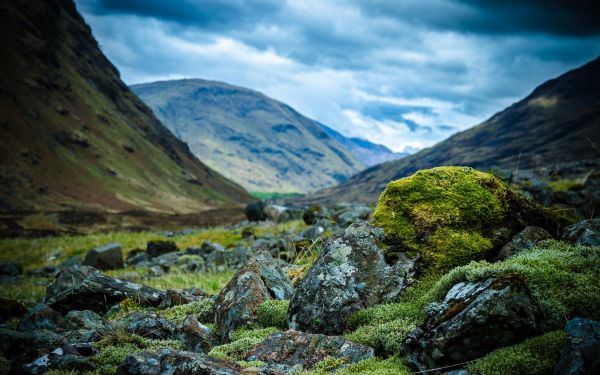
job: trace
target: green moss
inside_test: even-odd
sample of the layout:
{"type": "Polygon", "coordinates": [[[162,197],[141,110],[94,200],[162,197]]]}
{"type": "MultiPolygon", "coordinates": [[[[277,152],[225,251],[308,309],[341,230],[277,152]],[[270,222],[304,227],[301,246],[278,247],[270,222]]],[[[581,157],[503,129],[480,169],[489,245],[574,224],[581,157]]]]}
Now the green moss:
{"type": "Polygon", "coordinates": [[[434,300],[442,299],[449,289],[458,282],[465,281],[475,281],[490,277],[513,277],[518,274],[525,280],[535,301],[540,308],[546,330],[558,329],[563,327],[567,319],[576,315],[596,320],[600,319],[600,247],[578,247],[563,242],[550,240],[542,242],[536,247],[524,250],[520,253],[502,262],[490,263],[483,261],[475,262],[454,269],[442,277],[433,289],[429,292],[434,300]]]}
{"type": "Polygon", "coordinates": [[[357,374],[372,375],[409,375],[412,373],[402,361],[396,357],[393,357],[386,359],[373,358],[361,361],[355,364],[349,365],[335,372],[336,374],[343,375],[353,375],[357,374]]]}
{"type": "Polygon", "coordinates": [[[108,311],[105,317],[108,321],[115,321],[120,319],[128,315],[133,312],[138,311],[145,311],[150,310],[149,308],[142,306],[138,304],[134,300],[127,298],[119,303],[117,306],[108,311]]]}
{"type": "Polygon", "coordinates": [[[582,187],[583,185],[580,180],[572,179],[567,179],[563,180],[559,180],[551,181],[548,184],[553,191],[567,191],[573,189],[573,188],[582,187]]]}
{"type": "Polygon", "coordinates": [[[214,357],[227,360],[238,361],[243,360],[243,354],[257,344],[261,342],[274,333],[278,331],[275,327],[269,327],[271,328],[253,329],[240,329],[233,332],[230,343],[214,347],[208,354],[214,357]]]}
{"type": "Polygon", "coordinates": [[[261,367],[267,365],[265,362],[259,361],[251,361],[239,360],[241,361],[237,361],[237,362],[243,369],[252,368],[257,367],[255,368],[261,367]]]}
{"type": "Polygon", "coordinates": [[[159,311],[159,315],[165,318],[174,322],[179,323],[183,321],[189,315],[197,316],[200,315],[205,315],[210,312],[213,308],[214,302],[211,298],[207,298],[197,301],[186,304],[179,305],[159,311]]]}
{"type": "Polygon", "coordinates": [[[471,373],[479,375],[540,375],[552,373],[560,355],[560,352],[565,340],[566,334],[562,331],[554,331],[541,336],[529,339],[515,346],[499,349],[468,365],[467,368],[471,373]]]}
{"type": "Polygon", "coordinates": [[[400,318],[382,323],[362,326],[350,333],[343,336],[351,341],[373,347],[377,354],[388,355],[398,353],[401,349],[404,338],[416,327],[417,323],[415,320],[408,318],[400,318]]]}
{"type": "Polygon", "coordinates": [[[487,231],[502,221],[509,205],[508,200],[516,195],[506,185],[493,175],[465,167],[440,167],[419,171],[411,176],[389,183],[379,201],[373,216],[375,225],[381,226],[388,236],[401,241],[408,252],[419,252],[430,266],[442,270],[447,270],[457,265],[464,264],[471,260],[481,259],[492,247],[487,231]]]}
{"type": "Polygon", "coordinates": [[[289,300],[267,300],[260,305],[257,311],[257,317],[259,325],[263,327],[275,327],[283,330],[287,329],[287,315],[289,304],[289,300]]]}

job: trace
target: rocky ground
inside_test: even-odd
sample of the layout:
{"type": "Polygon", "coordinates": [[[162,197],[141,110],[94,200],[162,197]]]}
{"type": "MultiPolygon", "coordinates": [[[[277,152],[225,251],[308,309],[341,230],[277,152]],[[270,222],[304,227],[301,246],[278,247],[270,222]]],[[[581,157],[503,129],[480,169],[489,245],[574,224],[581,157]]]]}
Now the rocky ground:
{"type": "Polygon", "coordinates": [[[257,202],[246,207],[247,221],[228,227],[206,230],[54,238],[43,240],[6,240],[1,243],[0,366],[1,373],[106,374],[306,374],[310,373],[371,374],[450,373],[455,374],[591,374],[600,371],[600,221],[596,219],[575,222],[546,209],[489,174],[467,168],[447,167],[428,170],[389,184],[375,209],[357,204],[295,208],[257,202]]]}

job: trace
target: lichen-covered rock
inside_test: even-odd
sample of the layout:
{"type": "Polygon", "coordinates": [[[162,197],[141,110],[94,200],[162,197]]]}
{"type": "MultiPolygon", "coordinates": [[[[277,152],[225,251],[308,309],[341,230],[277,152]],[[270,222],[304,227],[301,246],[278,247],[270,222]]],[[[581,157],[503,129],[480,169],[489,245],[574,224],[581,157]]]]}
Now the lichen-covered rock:
{"type": "Polygon", "coordinates": [[[147,243],[147,248],[146,252],[150,258],[154,258],[171,252],[175,252],[178,250],[176,245],[173,241],[152,240],[147,243]]]}
{"type": "Polygon", "coordinates": [[[310,370],[319,362],[329,357],[341,360],[339,366],[357,362],[368,359],[374,356],[374,350],[367,346],[350,342],[339,336],[327,336],[320,334],[311,334],[291,330],[275,333],[246,353],[245,358],[249,361],[260,361],[271,365],[275,365],[277,369],[287,372],[299,364],[305,370],[310,370]]]}
{"type": "Polygon", "coordinates": [[[76,266],[61,272],[54,283],[47,288],[46,303],[52,308],[62,313],[72,310],[89,310],[99,313],[104,313],[112,306],[128,298],[134,300],[137,304],[155,306],[159,305],[164,296],[164,292],[153,288],[101,274],[91,267],[81,266],[76,266]]]}
{"type": "Polygon", "coordinates": [[[257,308],[265,301],[271,299],[285,300],[290,298],[292,294],[292,286],[290,280],[268,252],[262,251],[254,256],[241,268],[237,272],[232,279],[219,294],[215,304],[216,323],[221,339],[227,342],[230,334],[235,329],[255,323],[257,319],[257,308]]]}
{"type": "Polygon", "coordinates": [[[512,256],[525,249],[532,248],[540,242],[544,240],[552,239],[552,236],[545,230],[541,228],[533,226],[528,226],[513,237],[511,241],[504,245],[495,260],[504,260],[512,256]]]}
{"type": "Polygon", "coordinates": [[[164,318],[153,315],[139,320],[135,321],[128,325],[127,330],[129,332],[150,339],[160,339],[162,340],[174,338],[177,328],[175,324],[164,318]]]}
{"type": "Polygon", "coordinates": [[[513,191],[501,181],[492,175],[466,167],[439,167],[431,169],[418,171],[413,175],[396,181],[390,182],[380,198],[373,216],[374,224],[383,228],[387,236],[386,242],[391,246],[387,251],[396,252],[420,253],[428,267],[445,270],[483,258],[499,250],[501,246],[527,225],[537,226],[545,229],[554,236],[558,236],[559,226],[557,220],[538,205],[528,198],[513,191]]]}
{"type": "Polygon", "coordinates": [[[27,312],[20,321],[17,329],[20,331],[29,332],[43,329],[56,331],[62,326],[64,325],[64,319],[61,314],[48,306],[48,305],[42,303],[36,305],[29,310],[27,312]]]}
{"type": "Polygon", "coordinates": [[[86,359],[99,351],[88,344],[80,344],[78,345],[68,345],[58,348],[47,354],[45,354],[33,361],[22,366],[21,371],[26,374],[43,374],[50,370],[71,371],[78,373],[89,372],[95,371],[98,367],[92,360],[86,359]]]}
{"type": "Polygon", "coordinates": [[[116,243],[112,243],[107,245],[96,247],[89,250],[82,264],[85,265],[90,266],[100,270],[106,270],[119,269],[124,267],[123,257],[120,244],[116,243]]]}
{"type": "Polygon", "coordinates": [[[600,246],[600,219],[591,219],[589,220],[585,220],[572,225],[566,228],[563,234],[563,239],[568,241],[576,245],[587,246],[600,246]]]}
{"type": "Polygon", "coordinates": [[[405,350],[408,355],[410,364],[420,370],[425,370],[465,362],[482,356],[498,348],[515,344],[537,333],[539,329],[537,308],[522,277],[515,275],[496,278],[490,278],[475,282],[460,282],[450,289],[441,303],[435,303],[427,308],[428,319],[408,335],[405,341],[405,350]]]}
{"type": "Polygon", "coordinates": [[[377,244],[383,237],[383,231],[379,228],[372,228],[367,222],[349,226],[342,236],[326,243],[319,256],[304,278],[300,282],[291,300],[288,315],[289,328],[314,333],[338,334],[343,332],[346,318],[352,313],[376,304],[397,301],[405,288],[413,282],[415,261],[401,257],[394,260],[395,264],[387,264],[383,251],[377,244]]]}
{"type": "Polygon", "coordinates": [[[64,324],[65,328],[73,330],[82,329],[90,330],[102,328],[105,324],[104,319],[96,313],[92,311],[88,310],[78,311],[80,310],[71,310],[66,315],[64,324]]]}
{"type": "Polygon", "coordinates": [[[202,324],[194,316],[187,316],[179,328],[180,336],[181,340],[190,351],[208,353],[215,346],[220,344],[218,338],[210,328],[202,324]]]}
{"type": "Polygon", "coordinates": [[[600,322],[590,320],[581,318],[574,318],[569,321],[566,327],[567,339],[565,345],[561,351],[561,355],[554,371],[554,375],[561,375],[600,374],[600,322]]]}
{"type": "Polygon", "coordinates": [[[117,369],[117,375],[153,375],[166,374],[189,375],[201,374],[206,375],[227,375],[240,374],[243,370],[237,363],[211,357],[201,353],[188,352],[170,349],[162,349],[154,352],[142,352],[133,354],[127,357],[117,369]]]}
{"type": "Polygon", "coordinates": [[[203,299],[208,297],[205,292],[198,288],[191,288],[187,289],[168,289],[165,294],[165,296],[159,306],[159,308],[163,309],[199,301],[203,299]]]}

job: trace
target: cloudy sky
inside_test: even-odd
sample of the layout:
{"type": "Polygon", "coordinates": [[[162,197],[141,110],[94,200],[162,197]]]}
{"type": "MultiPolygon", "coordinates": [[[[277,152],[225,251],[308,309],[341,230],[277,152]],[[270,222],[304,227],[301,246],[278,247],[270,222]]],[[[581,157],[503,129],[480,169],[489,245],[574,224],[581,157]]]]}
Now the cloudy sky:
{"type": "Polygon", "coordinates": [[[527,94],[539,84],[600,55],[600,17],[591,0],[345,0],[75,0],[105,53],[118,68],[127,84],[182,78],[213,79],[251,88],[291,105],[302,113],[351,136],[358,136],[387,146],[396,151],[429,146],[457,131],[473,126],[527,94]]]}

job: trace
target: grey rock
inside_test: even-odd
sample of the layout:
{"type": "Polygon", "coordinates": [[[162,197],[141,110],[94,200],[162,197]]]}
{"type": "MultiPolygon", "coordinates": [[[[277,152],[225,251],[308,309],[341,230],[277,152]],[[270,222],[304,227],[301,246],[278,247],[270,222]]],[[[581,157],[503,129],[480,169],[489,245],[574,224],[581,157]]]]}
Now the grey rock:
{"type": "Polygon", "coordinates": [[[230,332],[241,327],[254,324],[257,318],[256,313],[259,306],[265,301],[271,299],[285,300],[290,298],[292,294],[292,286],[288,277],[281,269],[269,253],[263,251],[258,253],[253,257],[241,268],[237,272],[232,279],[218,295],[215,305],[216,324],[222,340],[228,341],[230,332]]]}
{"type": "Polygon", "coordinates": [[[101,316],[94,312],[89,310],[71,310],[66,314],[64,326],[68,329],[73,330],[89,330],[98,329],[104,327],[105,323],[104,319],[101,316]]]}
{"type": "Polygon", "coordinates": [[[163,309],[202,300],[208,297],[205,292],[198,288],[190,288],[188,289],[168,289],[165,294],[165,296],[159,306],[159,308],[163,309]]]}
{"type": "Polygon", "coordinates": [[[162,339],[162,340],[174,338],[177,328],[175,324],[166,319],[156,316],[149,317],[146,317],[130,324],[127,328],[128,332],[147,338],[154,339],[162,339]]]}
{"type": "Polygon", "coordinates": [[[554,371],[554,375],[591,375],[600,373],[600,322],[590,320],[582,318],[574,318],[569,321],[566,326],[567,339],[565,344],[561,351],[561,355],[554,371]]]}
{"type": "Polygon", "coordinates": [[[371,358],[375,355],[373,349],[367,346],[350,342],[339,336],[327,336],[319,334],[311,334],[290,330],[288,331],[275,333],[254,347],[244,355],[247,361],[262,361],[268,364],[276,364],[279,369],[287,372],[296,366],[300,366],[305,370],[310,370],[320,361],[328,357],[344,359],[346,365],[371,358]]]}
{"type": "Polygon", "coordinates": [[[544,240],[552,239],[552,236],[545,229],[533,226],[528,226],[513,237],[511,241],[504,245],[501,249],[496,259],[498,261],[504,260],[518,253],[523,250],[531,248],[538,244],[540,242],[544,240]]]}
{"type": "Polygon", "coordinates": [[[54,348],[62,346],[66,343],[64,336],[56,332],[48,330],[39,330],[31,332],[23,332],[7,329],[0,329],[0,352],[5,358],[12,359],[32,351],[45,350],[51,350],[54,348]]]}
{"type": "Polygon", "coordinates": [[[175,252],[178,250],[176,244],[171,241],[163,241],[157,240],[159,241],[149,241],[147,244],[147,253],[151,259],[171,252],[175,252]]]}
{"type": "Polygon", "coordinates": [[[566,228],[563,233],[563,239],[568,241],[576,245],[587,246],[600,246],[600,219],[591,219],[589,220],[585,220],[572,225],[566,228]]]}
{"type": "Polygon", "coordinates": [[[303,216],[304,210],[297,208],[278,205],[268,205],[263,208],[266,217],[270,220],[279,223],[295,220],[301,219],[303,216]]]}
{"type": "Polygon", "coordinates": [[[130,251],[127,255],[127,259],[126,260],[127,264],[132,265],[140,265],[147,264],[149,263],[151,258],[150,257],[146,252],[140,249],[130,251]]]}
{"type": "Polygon", "coordinates": [[[208,353],[214,346],[219,345],[219,339],[211,329],[201,323],[193,316],[187,316],[179,328],[179,333],[181,341],[185,344],[188,349],[195,352],[199,352],[208,353]]]}
{"type": "Polygon", "coordinates": [[[245,215],[249,221],[263,221],[267,219],[267,217],[264,211],[264,205],[262,201],[257,201],[248,203],[245,209],[245,215]]]}
{"type": "Polygon", "coordinates": [[[341,226],[345,227],[354,223],[359,223],[357,222],[368,220],[369,217],[372,211],[369,207],[361,205],[351,205],[335,215],[336,222],[341,226]]]}
{"type": "Polygon", "coordinates": [[[47,354],[43,355],[32,362],[22,366],[22,372],[28,374],[43,374],[50,370],[55,370],[81,372],[91,372],[99,368],[95,363],[86,358],[98,352],[98,351],[89,345],[68,345],[63,347],[58,348],[47,354]]]}
{"type": "Polygon", "coordinates": [[[313,225],[318,221],[323,219],[328,221],[330,218],[330,212],[325,207],[317,206],[311,206],[305,210],[302,217],[304,221],[307,225],[313,225]]]}
{"type": "Polygon", "coordinates": [[[28,310],[19,323],[17,330],[27,332],[42,330],[42,329],[56,331],[62,326],[64,326],[64,319],[61,314],[45,304],[38,304],[28,310]]]}
{"type": "Polygon", "coordinates": [[[204,241],[201,245],[200,250],[205,254],[206,254],[214,252],[225,252],[225,248],[221,245],[220,244],[209,241],[204,241]]]}
{"type": "Polygon", "coordinates": [[[17,276],[22,274],[23,270],[22,266],[18,263],[14,262],[1,262],[0,265],[0,276],[17,276]]]}
{"type": "Polygon", "coordinates": [[[124,280],[107,276],[90,267],[82,266],[75,266],[60,273],[57,277],[56,281],[47,288],[46,303],[52,308],[62,313],[72,310],[89,310],[99,313],[104,313],[113,305],[118,303],[127,298],[134,299],[138,304],[157,306],[164,296],[164,292],[159,290],[124,280]]]}
{"type": "Polygon", "coordinates": [[[403,257],[392,265],[386,263],[383,250],[377,245],[377,241],[383,238],[383,231],[378,228],[372,228],[366,223],[350,225],[343,235],[327,242],[313,265],[299,284],[291,300],[288,315],[289,328],[314,333],[339,334],[344,331],[346,318],[354,312],[377,304],[397,301],[406,287],[413,283],[415,261],[403,257]]]}
{"type": "Polygon", "coordinates": [[[117,375],[156,375],[163,374],[194,375],[198,374],[207,375],[230,375],[242,373],[242,369],[237,363],[214,358],[201,353],[197,353],[181,351],[170,349],[163,349],[153,352],[142,352],[133,354],[127,357],[117,370],[117,375]]]}
{"type": "Polygon", "coordinates": [[[423,324],[410,333],[405,341],[405,351],[408,355],[410,365],[420,370],[425,370],[465,362],[482,356],[498,348],[515,344],[539,333],[538,312],[529,294],[529,290],[522,279],[517,277],[506,277],[504,278],[490,278],[475,282],[460,282],[450,289],[442,302],[431,305],[427,310],[428,318],[423,324]]]}
{"type": "Polygon", "coordinates": [[[120,244],[115,243],[105,245],[93,248],[89,250],[82,264],[85,265],[90,266],[100,270],[106,270],[119,269],[124,267],[122,252],[120,244]]]}
{"type": "Polygon", "coordinates": [[[321,226],[316,225],[312,225],[309,229],[305,231],[305,234],[304,234],[307,239],[312,241],[322,237],[323,236],[325,232],[325,228],[321,226]]]}

